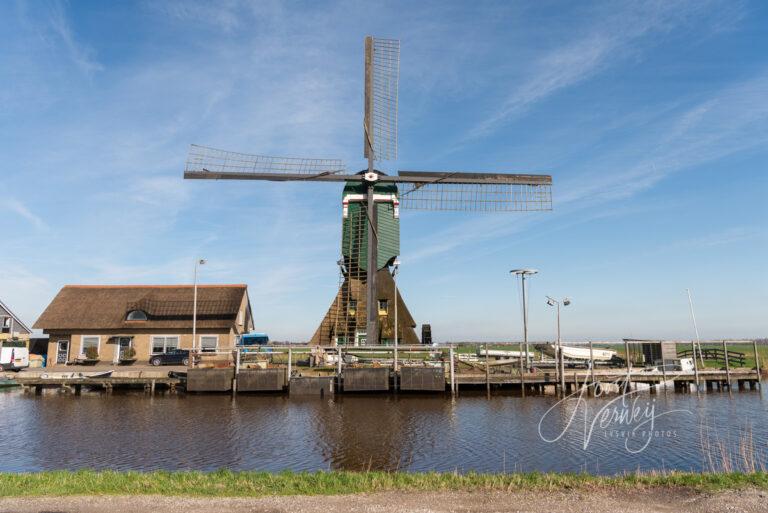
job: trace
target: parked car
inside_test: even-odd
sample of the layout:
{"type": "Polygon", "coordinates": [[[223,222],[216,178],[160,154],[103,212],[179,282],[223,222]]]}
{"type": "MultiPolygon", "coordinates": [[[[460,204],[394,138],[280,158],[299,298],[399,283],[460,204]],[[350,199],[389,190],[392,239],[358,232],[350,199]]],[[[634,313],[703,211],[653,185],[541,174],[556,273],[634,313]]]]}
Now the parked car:
{"type": "Polygon", "coordinates": [[[154,366],[169,365],[178,365],[189,366],[189,361],[190,351],[183,349],[175,349],[164,353],[150,356],[149,363],[154,366]]]}

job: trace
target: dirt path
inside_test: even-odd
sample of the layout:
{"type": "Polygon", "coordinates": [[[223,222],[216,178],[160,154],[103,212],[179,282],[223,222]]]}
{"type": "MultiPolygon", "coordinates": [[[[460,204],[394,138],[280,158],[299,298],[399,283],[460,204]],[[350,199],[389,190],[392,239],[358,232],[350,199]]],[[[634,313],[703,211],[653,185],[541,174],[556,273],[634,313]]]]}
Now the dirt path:
{"type": "Polygon", "coordinates": [[[730,491],[711,494],[699,492],[663,489],[653,489],[627,492],[611,490],[592,491],[503,493],[499,492],[420,492],[414,493],[392,492],[343,496],[319,496],[273,497],[254,499],[195,499],[145,496],[135,497],[0,498],[0,513],[94,513],[98,512],[131,513],[206,513],[210,512],[259,513],[302,512],[306,513],[345,512],[360,512],[445,513],[452,512],[495,513],[508,512],[545,513],[558,512],[581,513],[673,513],[768,512],[768,492],[755,490],[730,491]]]}

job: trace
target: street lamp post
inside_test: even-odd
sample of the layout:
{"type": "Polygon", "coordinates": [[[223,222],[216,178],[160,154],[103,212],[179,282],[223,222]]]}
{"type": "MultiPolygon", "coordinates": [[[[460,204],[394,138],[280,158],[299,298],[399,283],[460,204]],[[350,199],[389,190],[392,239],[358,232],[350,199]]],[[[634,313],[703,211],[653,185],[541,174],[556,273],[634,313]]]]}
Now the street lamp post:
{"type": "Polygon", "coordinates": [[[558,354],[557,362],[561,394],[564,394],[565,388],[564,359],[561,340],[560,317],[560,305],[567,306],[571,303],[570,299],[566,297],[559,301],[547,295],[547,304],[551,306],[556,306],[557,316],[557,356],[558,354]]]}
{"type": "Polygon", "coordinates": [[[193,313],[192,336],[192,355],[190,355],[189,362],[191,367],[194,359],[194,354],[196,347],[196,330],[197,308],[197,284],[198,266],[203,265],[207,263],[205,259],[196,259],[194,269],[193,303],[193,313]]]}
{"type": "Polygon", "coordinates": [[[528,334],[527,319],[528,315],[526,301],[526,277],[539,273],[534,269],[515,269],[510,271],[510,273],[521,277],[522,285],[522,296],[523,318],[523,331],[525,350],[526,369],[530,369],[530,357],[528,339],[528,334]]]}

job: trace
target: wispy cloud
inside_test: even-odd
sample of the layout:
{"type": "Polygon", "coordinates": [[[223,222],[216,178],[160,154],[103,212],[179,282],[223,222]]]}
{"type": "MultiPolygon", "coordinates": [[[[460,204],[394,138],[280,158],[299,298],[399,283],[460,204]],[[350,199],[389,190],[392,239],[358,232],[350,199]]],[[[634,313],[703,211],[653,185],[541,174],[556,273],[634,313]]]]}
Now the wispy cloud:
{"type": "Polygon", "coordinates": [[[707,11],[715,2],[670,1],[666,2],[637,2],[626,4],[617,11],[595,12],[586,33],[550,51],[537,60],[528,74],[518,83],[511,84],[511,91],[495,102],[494,110],[491,114],[467,131],[462,142],[466,142],[486,136],[507,122],[523,114],[531,107],[556,93],[587,80],[603,70],[631,56],[639,54],[638,43],[646,38],[651,46],[659,43],[659,37],[685,24],[693,17],[707,11]]]}
{"type": "Polygon", "coordinates": [[[24,204],[20,201],[14,198],[5,198],[0,202],[0,206],[4,206],[8,210],[20,216],[31,223],[39,230],[47,230],[48,226],[42,218],[35,214],[24,204]]]}
{"type": "Polygon", "coordinates": [[[572,181],[580,185],[568,184],[558,198],[560,205],[582,201],[590,203],[624,199],[649,189],[671,174],[712,162],[732,154],[764,147],[768,142],[768,104],[764,101],[768,93],[768,72],[763,72],[754,77],[732,84],[702,100],[669,116],[664,121],[648,127],[647,135],[626,143],[615,151],[611,172],[604,167],[595,169],[572,181]],[[622,170],[616,162],[633,162],[622,170]],[[638,149],[644,152],[638,159],[638,149]]]}
{"type": "Polygon", "coordinates": [[[70,59],[84,72],[90,74],[103,69],[103,67],[96,59],[95,52],[92,48],[81,42],[77,38],[66,15],[66,6],[69,4],[62,0],[55,0],[50,3],[47,20],[49,28],[63,46],[70,59]]]}

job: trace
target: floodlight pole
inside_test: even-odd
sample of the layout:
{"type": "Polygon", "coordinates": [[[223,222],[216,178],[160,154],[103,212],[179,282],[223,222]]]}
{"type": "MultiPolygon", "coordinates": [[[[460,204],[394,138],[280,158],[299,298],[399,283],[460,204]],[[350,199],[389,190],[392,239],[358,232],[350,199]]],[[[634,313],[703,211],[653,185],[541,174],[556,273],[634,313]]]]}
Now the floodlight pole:
{"type": "Polygon", "coordinates": [[[196,346],[196,331],[197,309],[197,282],[198,266],[206,264],[206,260],[202,259],[196,259],[194,269],[193,301],[193,312],[192,335],[192,354],[190,354],[189,363],[191,368],[194,357],[194,353],[196,346]]]}
{"type": "Polygon", "coordinates": [[[556,361],[559,376],[561,395],[565,395],[565,384],[564,361],[561,338],[560,310],[561,302],[566,306],[571,303],[570,302],[569,298],[565,298],[561,301],[559,301],[547,295],[548,303],[552,306],[556,306],[557,314],[557,347],[556,351],[558,357],[556,361]]]}
{"type": "Polygon", "coordinates": [[[526,300],[526,276],[536,274],[539,272],[534,269],[516,269],[509,272],[522,277],[522,296],[523,318],[523,330],[525,351],[526,369],[530,369],[530,356],[528,338],[527,316],[528,316],[526,300]]]}

